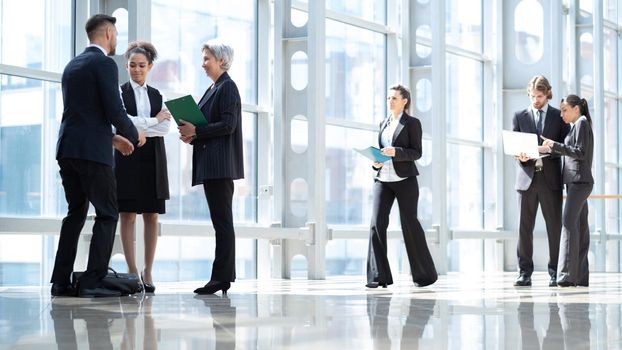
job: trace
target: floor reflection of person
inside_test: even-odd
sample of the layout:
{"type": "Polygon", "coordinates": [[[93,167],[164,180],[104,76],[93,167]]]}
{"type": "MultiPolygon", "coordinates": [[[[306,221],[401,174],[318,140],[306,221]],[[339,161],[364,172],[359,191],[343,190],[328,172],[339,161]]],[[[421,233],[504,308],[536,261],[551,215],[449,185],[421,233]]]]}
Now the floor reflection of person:
{"type": "Polygon", "coordinates": [[[370,326],[370,334],[373,344],[373,349],[386,349],[391,348],[391,342],[388,333],[388,318],[391,300],[391,296],[381,295],[371,295],[367,295],[367,310],[370,326]]]}
{"type": "Polygon", "coordinates": [[[86,303],[82,302],[77,302],[76,299],[58,298],[54,298],[51,302],[51,308],[50,313],[54,326],[55,339],[59,349],[78,349],[85,348],[78,343],[78,339],[76,335],[75,320],[82,320],[86,323],[86,327],[89,349],[113,349],[110,330],[112,324],[111,320],[122,318],[123,314],[120,308],[119,299],[97,299],[91,300],[86,303]]]}
{"type": "Polygon", "coordinates": [[[211,294],[207,295],[197,296],[194,298],[203,300],[205,306],[209,307],[210,313],[212,318],[215,335],[215,349],[221,350],[232,349],[236,349],[236,307],[231,305],[231,301],[228,296],[224,295],[221,297],[211,294]]]}
{"type": "MultiPolygon", "coordinates": [[[[143,349],[157,349],[158,345],[155,324],[151,311],[153,298],[147,295],[143,298],[139,299],[134,299],[138,302],[136,315],[143,315],[144,328],[143,337],[143,349]]],[[[136,317],[128,317],[125,317],[125,327],[121,345],[122,350],[136,349],[136,339],[137,335],[136,322],[136,317]]],[[[128,300],[132,300],[132,298],[128,298],[128,300]]]]}
{"type": "MultiPolygon", "coordinates": [[[[418,349],[420,340],[422,338],[425,327],[429,322],[434,312],[436,301],[433,299],[420,299],[410,298],[408,306],[408,312],[402,330],[400,342],[400,349],[418,349]]],[[[367,309],[370,325],[370,335],[372,338],[374,349],[388,349],[392,347],[388,329],[391,299],[385,295],[368,295],[367,300],[367,309]]]]}
{"type": "Polygon", "coordinates": [[[564,337],[560,317],[558,303],[548,303],[549,315],[549,324],[541,344],[535,327],[534,304],[533,300],[526,302],[520,302],[518,308],[518,319],[520,328],[522,349],[544,349],[549,350],[564,349],[564,337]]]}

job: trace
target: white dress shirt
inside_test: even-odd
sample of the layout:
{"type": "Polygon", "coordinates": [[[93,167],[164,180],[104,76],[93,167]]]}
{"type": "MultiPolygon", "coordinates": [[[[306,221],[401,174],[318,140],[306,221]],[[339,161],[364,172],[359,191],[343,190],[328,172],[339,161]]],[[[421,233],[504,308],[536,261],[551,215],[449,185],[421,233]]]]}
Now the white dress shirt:
{"type": "MultiPolygon", "coordinates": [[[[151,118],[151,106],[147,91],[147,84],[142,85],[142,86],[130,79],[130,83],[134,92],[137,111],[137,116],[128,116],[136,127],[142,129],[144,132],[146,137],[164,136],[168,134],[170,129],[170,120],[165,120],[159,123],[157,118],[151,118]]],[[[162,109],[166,109],[164,102],[162,104],[162,109]]],[[[163,101],[165,100],[163,95],[163,101]]]]}
{"type": "MultiPolygon", "coordinates": [[[[545,123],[545,119],[548,109],[548,102],[547,104],[543,106],[540,110],[542,111],[540,118],[542,118],[542,130],[544,130],[545,123]]],[[[530,104],[530,109],[536,126],[537,128],[538,120],[538,109],[535,109],[532,104],[531,106],[530,104]]],[[[538,167],[542,167],[543,163],[542,158],[540,158],[536,160],[535,166],[538,167]]]]}
{"type": "MultiPolygon", "coordinates": [[[[407,178],[398,176],[395,171],[392,159],[390,159],[384,162],[382,167],[378,173],[376,179],[383,182],[395,182],[403,180],[407,178]]],[[[389,122],[382,132],[381,135],[381,145],[383,148],[392,146],[393,136],[401,118],[403,114],[400,114],[394,121],[390,115],[388,118],[389,122]]]]}

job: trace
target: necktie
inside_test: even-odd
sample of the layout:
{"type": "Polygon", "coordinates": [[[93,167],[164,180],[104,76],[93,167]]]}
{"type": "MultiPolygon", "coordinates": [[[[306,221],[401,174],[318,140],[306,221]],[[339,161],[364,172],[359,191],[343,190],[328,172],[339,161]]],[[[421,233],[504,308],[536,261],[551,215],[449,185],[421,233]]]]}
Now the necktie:
{"type": "Polygon", "coordinates": [[[543,125],[542,118],[542,110],[538,110],[537,113],[537,117],[536,128],[537,134],[539,137],[542,133],[542,123],[543,125]]]}

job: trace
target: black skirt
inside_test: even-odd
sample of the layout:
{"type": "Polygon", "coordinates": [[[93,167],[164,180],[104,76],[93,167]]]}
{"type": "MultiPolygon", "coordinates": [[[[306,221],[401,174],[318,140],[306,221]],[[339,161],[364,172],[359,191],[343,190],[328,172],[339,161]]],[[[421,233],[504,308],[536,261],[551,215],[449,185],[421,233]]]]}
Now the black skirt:
{"type": "MultiPolygon", "coordinates": [[[[138,173],[131,176],[139,176],[138,187],[136,190],[137,195],[132,198],[119,198],[118,201],[119,212],[128,212],[140,214],[145,213],[154,213],[165,214],[165,199],[159,199],[157,195],[156,186],[156,174],[155,145],[154,138],[148,137],[146,143],[142,147],[135,149],[133,161],[138,162],[138,173]]],[[[121,193],[118,197],[125,197],[121,193]]],[[[117,181],[124,181],[118,178],[117,181]]],[[[117,164],[119,167],[123,164],[117,164]]]]}

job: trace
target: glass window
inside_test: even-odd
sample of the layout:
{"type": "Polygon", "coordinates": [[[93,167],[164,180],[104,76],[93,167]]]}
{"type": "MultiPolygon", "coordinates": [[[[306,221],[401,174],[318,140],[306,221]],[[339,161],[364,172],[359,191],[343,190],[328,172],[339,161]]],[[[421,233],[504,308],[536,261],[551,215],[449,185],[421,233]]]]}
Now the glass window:
{"type": "Polygon", "coordinates": [[[257,104],[257,48],[256,1],[248,0],[230,0],[225,7],[216,2],[192,1],[174,2],[159,0],[153,0],[152,5],[152,41],[159,53],[159,58],[154,65],[151,75],[151,81],[154,87],[166,91],[173,91],[201,97],[211,83],[202,68],[202,55],[201,50],[204,43],[210,39],[219,38],[234,49],[234,59],[229,73],[238,86],[244,104],[257,104]]]}
{"type": "MultiPolygon", "coordinates": [[[[159,281],[165,282],[172,281],[206,281],[210,280],[215,251],[215,239],[211,237],[174,237],[163,235],[158,241],[153,270],[153,276],[159,281]]],[[[236,271],[236,277],[240,279],[249,279],[256,278],[256,240],[250,239],[237,239],[235,248],[236,259],[235,263],[236,271]]],[[[117,254],[111,258],[111,266],[118,271],[126,271],[127,267],[123,255],[117,254]]]]}
{"type": "Polygon", "coordinates": [[[326,3],[326,9],[361,18],[367,20],[384,24],[386,23],[386,0],[364,0],[354,1],[332,0],[328,0],[326,3]]]}
{"type": "MultiPolygon", "coordinates": [[[[168,175],[171,199],[166,203],[167,213],[160,218],[169,220],[210,220],[209,211],[202,186],[191,186],[192,172],[192,146],[180,142],[177,131],[173,129],[165,138],[165,142],[168,158],[168,175]]],[[[245,177],[234,182],[235,190],[233,200],[234,223],[256,222],[256,204],[257,190],[256,181],[257,177],[256,172],[256,138],[255,133],[257,115],[249,113],[243,113],[242,123],[244,142],[244,163],[245,177]]]]}
{"type": "Polygon", "coordinates": [[[618,18],[617,17],[617,0],[603,0],[603,6],[604,18],[613,21],[613,22],[617,22],[618,18]]]}
{"type": "MultiPolygon", "coordinates": [[[[57,127],[62,113],[60,84],[12,76],[0,75],[1,82],[0,87],[0,215],[34,216],[55,214],[54,206],[58,194],[57,187],[61,183],[55,181],[58,175],[55,159],[55,154],[57,127]],[[50,130],[44,130],[44,125],[49,126],[50,130]],[[44,210],[44,199],[48,204],[44,210]]],[[[64,200],[64,194],[60,197],[64,200]]]]}
{"type": "Polygon", "coordinates": [[[447,132],[450,137],[465,139],[476,141],[482,141],[482,109],[483,93],[482,89],[483,85],[483,63],[479,61],[450,54],[447,54],[447,85],[448,89],[447,98],[447,132]]]}
{"type": "Polygon", "coordinates": [[[59,38],[71,38],[71,16],[72,0],[25,0],[21,1],[7,0],[0,0],[0,51],[0,63],[35,69],[39,69],[48,71],[61,72],[70,58],[71,50],[71,40],[59,38]]]}
{"type": "MultiPolygon", "coordinates": [[[[355,148],[361,149],[371,145],[378,146],[378,133],[374,131],[357,130],[334,126],[326,126],[326,171],[325,175],[326,183],[326,212],[328,224],[360,225],[368,225],[371,217],[373,195],[372,190],[374,173],[370,161],[353,150],[355,148]]],[[[399,217],[397,211],[393,211],[390,225],[395,228],[399,223],[399,217]]]]}
{"type": "Polygon", "coordinates": [[[543,32],[544,21],[542,5],[536,0],[522,0],[516,7],[514,15],[515,45],[515,55],[520,62],[527,64],[531,64],[539,61],[543,54],[544,30],[543,32]]]}
{"type": "Polygon", "coordinates": [[[605,98],[604,110],[605,120],[605,139],[604,143],[605,147],[605,162],[619,163],[618,148],[618,125],[617,102],[615,99],[609,98],[605,98]]]}
{"type": "Polygon", "coordinates": [[[482,32],[483,28],[482,21],[482,0],[447,0],[446,9],[446,44],[459,47],[465,49],[480,52],[482,51],[482,32]]]}
{"type": "MultiPolygon", "coordinates": [[[[604,199],[606,218],[606,232],[609,234],[620,234],[620,226],[619,203],[619,199],[604,199]]],[[[619,193],[618,186],[618,173],[617,168],[611,167],[606,167],[605,172],[605,194],[614,194],[619,193]]],[[[593,205],[593,200],[587,205],[593,205]]]]}
{"type": "Polygon", "coordinates": [[[616,32],[606,28],[604,31],[604,67],[603,65],[604,73],[605,90],[616,92],[618,77],[617,73],[618,51],[618,36],[616,32]]]}
{"type": "Polygon", "coordinates": [[[448,153],[447,160],[448,203],[449,207],[448,214],[448,223],[450,228],[458,228],[479,229],[483,228],[483,196],[484,192],[482,171],[483,153],[481,147],[476,147],[463,145],[449,144],[447,149],[448,153]],[[460,176],[455,176],[455,174],[460,174],[460,176]]]}
{"type": "Polygon", "coordinates": [[[385,60],[385,35],[335,21],[326,20],[326,114],[328,118],[346,119],[360,122],[377,124],[386,117],[385,112],[386,83],[385,60]]]}

